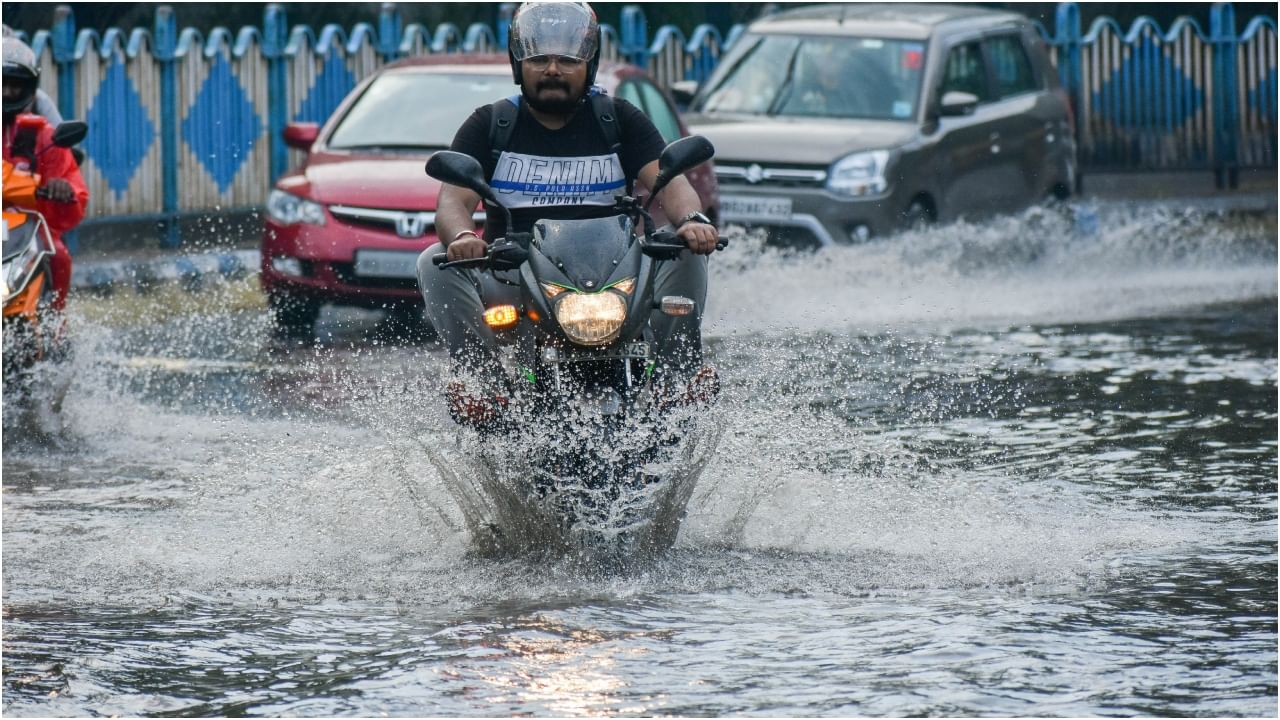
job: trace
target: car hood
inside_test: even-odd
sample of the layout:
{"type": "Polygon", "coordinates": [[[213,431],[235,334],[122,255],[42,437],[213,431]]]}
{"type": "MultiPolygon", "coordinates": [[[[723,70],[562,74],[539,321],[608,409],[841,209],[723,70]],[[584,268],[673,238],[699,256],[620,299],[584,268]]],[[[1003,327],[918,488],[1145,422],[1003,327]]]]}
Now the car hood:
{"type": "Polygon", "coordinates": [[[915,124],[904,122],[853,120],[826,120],[795,118],[692,115],[685,118],[691,133],[706,136],[716,148],[715,161],[720,162],[769,162],[795,164],[826,165],[847,154],[867,150],[894,148],[910,141],[917,133],[915,124]]]}
{"type": "Polygon", "coordinates": [[[425,174],[424,166],[431,154],[358,154],[318,152],[312,154],[303,168],[280,179],[278,186],[282,189],[323,204],[334,204],[385,209],[414,210],[434,210],[441,183],[425,174]]]}

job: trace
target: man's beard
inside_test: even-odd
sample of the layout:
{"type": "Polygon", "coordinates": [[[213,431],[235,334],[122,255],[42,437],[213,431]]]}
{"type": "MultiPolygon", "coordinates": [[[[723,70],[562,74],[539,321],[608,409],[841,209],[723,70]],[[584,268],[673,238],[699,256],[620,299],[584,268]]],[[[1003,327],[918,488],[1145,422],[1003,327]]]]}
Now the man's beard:
{"type": "MultiPolygon", "coordinates": [[[[552,99],[548,100],[540,99],[536,96],[536,90],[532,91],[525,85],[521,85],[523,99],[534,109],[548,114],[566,116],[572,114],[582,101],[582,97],[566,97],[562,99],[552,99]]],[[[567,82],[555,80],[544,80],[538,83],[537,89],[560,88],[568,92],[572,89],[567,82]]]]}

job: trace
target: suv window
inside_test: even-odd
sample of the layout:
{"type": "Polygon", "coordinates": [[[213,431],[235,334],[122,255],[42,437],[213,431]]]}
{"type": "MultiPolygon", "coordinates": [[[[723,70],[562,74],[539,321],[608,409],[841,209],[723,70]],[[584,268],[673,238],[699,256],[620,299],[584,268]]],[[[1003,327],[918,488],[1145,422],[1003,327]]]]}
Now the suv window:
{"type": "Polygon", "coordinates": [[[782,116],[907,120],[915,117],[924,63],[925,46],[923,42],[867,37],[762,35],[740,39],[746,49],[735,62],[713,77],[710,88],[695,111],[782,116]]]}
{"type": "Polygon", "coordinates": [[[978,97],[980,102],[985,102],[991,99],[988,87],[985,65],[979,43],[973,42],[952,48],[948,55],[939,96],[954,91],[969,93],[978,97]]]}
{"type": "Polygon", "coordinates": [[[1015,35],[1006,35],[988,39],[987,44],[993,68],[996,85],[996,97],[1003,98],[1040,89],[1021,39],[1015,35]]]}

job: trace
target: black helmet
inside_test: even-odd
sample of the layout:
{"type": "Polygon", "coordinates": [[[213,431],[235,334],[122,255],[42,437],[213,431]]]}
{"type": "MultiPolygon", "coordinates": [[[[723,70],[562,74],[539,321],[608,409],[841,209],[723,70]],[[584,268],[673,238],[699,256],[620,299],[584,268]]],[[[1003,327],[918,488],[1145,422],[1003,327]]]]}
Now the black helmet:
{"type": "Polygon", "coordinates": [[[527,58],[540,55],[555,55],[572,57],[587,61],[588,67],[586,82],[588,87],[594,84],[600,56],[600,30],[595,13],[586,2],[526,2],[521,4],[512,18],[509,33],[509,52],[514,81],[518,85],[522,83],[521,62],[527,58]]]}
{"type": "Polygon", "coordinates": [[[17,85],[22,90],[14,100],[5,99],[3,103],[3,111],[6,116],[15,115],[28,109],[34,101],[39,83],[39,69],[35,55],[31,48],[14,36],[8,36],[3,39],[3,84],[6,88],[17,85]]]}

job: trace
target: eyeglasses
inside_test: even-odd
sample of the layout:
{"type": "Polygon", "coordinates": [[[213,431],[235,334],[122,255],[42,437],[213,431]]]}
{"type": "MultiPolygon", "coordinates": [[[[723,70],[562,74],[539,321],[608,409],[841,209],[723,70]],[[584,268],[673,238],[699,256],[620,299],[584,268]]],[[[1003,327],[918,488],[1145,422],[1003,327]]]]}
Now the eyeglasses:
{"type": "Polygon", "coordinates": [[[581,59],[569,56],[557,55],[537,55],[526,58],[523,62],[535,71],[541,72],[547,70],[553,62],[562,70],[567,71],[573,71],[584,65],[585,61],[581,59]]]}

